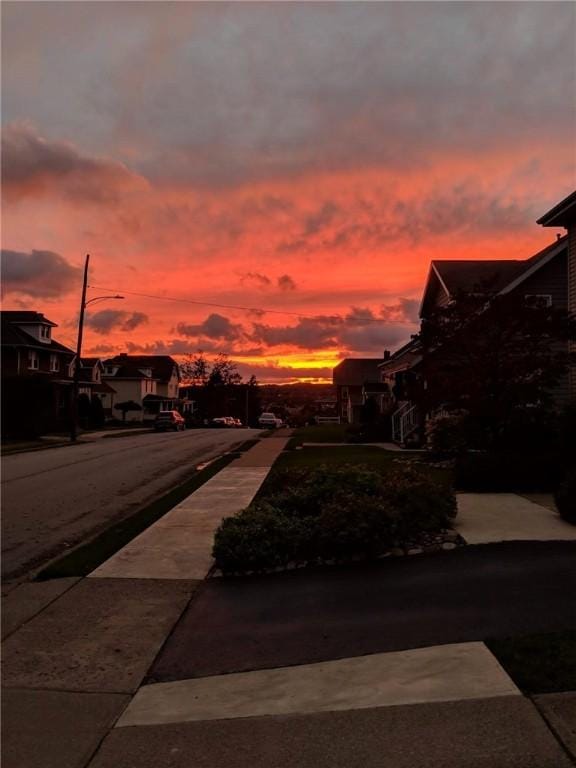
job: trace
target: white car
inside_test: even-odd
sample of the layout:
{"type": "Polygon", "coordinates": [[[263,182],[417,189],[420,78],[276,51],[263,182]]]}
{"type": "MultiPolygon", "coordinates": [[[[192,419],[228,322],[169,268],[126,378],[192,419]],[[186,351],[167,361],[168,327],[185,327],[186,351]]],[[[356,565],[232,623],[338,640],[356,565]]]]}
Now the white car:
{"type": "Polygon", "coordinates": [[[283,423],[282,419],[276,417],[274,413],[266,412],[261,414],[258,421],[260,427],[267,429],[273,429],[278,428],[283,426],[283,423]]]}

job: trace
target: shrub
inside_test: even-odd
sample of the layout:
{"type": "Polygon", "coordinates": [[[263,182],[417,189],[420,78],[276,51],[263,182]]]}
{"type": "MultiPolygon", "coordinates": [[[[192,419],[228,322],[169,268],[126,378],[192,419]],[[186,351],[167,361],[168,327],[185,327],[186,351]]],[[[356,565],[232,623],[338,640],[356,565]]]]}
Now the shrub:
{"type": "Polygon", "coordinates": [[[224,519],[216,533],[212,555],[223,572],[260,571],[287,565],[291,561],[301,561],[302,553],[307,550],[306,541],[309,535],[309,531],[305,523],[269,505],[248,508],[234,516],[224,519]]]}
{"type": "Polygon", "coordinates": [[[466,449],[468,442],[466,418],[465,412],[456,412],[451,414],[433,417],[426,422],[426,442],[431,451],[435,453],[446,454],[450,454],[459,453],[466,449]]]}
{"type": "Polygon", "coordinates": [[[369,558],[385,553],[394,543],[395,530],[393,516],[386,500],[369,497],[360,498],[350,494],[327,503],[317,519],[317,556],[323,560],[345,560],[359,556],[369,558]]]}
{"type": "Polygon", "coordinates": [[[526,454],[502,452],[496,453],[470,453],[457,457],[455,469],[455,487],[460,490],[483,492],[551,491],[558,487],[564,474],[566,460],[564,454],[547,453],[543,454],[526,454]]]}
{"type": "Polygon", "coordinates": [[[573,468],[555,492],[555,501],[560,514],[563,519],[572,524],[576,525],[576,467],[573,468]]]}
{"type": "Polygon", "coordinates": [[[346,466],[334,468],[322,467],[307,473],[303,470],[287,470],[276,475],[280,487],[267,500],[224,520],[216,534],[213,555],[217,564],[224,572],[258,571],[287,566],[289,562],[304,563],[331,560],[344,560],[357,557],[371,558],[385,553],[391,546],[424,531],[436,531],[447,527],[456,513],[455,497],[450,488],[413,469],[400,468],[386,475],[363,467],[346,466]]]}
{"type": "Polygon", "coordinates": [[[410,538],[419,533],[437,531],[450,526],[457,513],[455,494],[449,486],[434,481],[422,473],[412,469],[401,469],[387,476],[383,492],[385,498],[393,512],[396,538],[400,541],[410,538]]]}

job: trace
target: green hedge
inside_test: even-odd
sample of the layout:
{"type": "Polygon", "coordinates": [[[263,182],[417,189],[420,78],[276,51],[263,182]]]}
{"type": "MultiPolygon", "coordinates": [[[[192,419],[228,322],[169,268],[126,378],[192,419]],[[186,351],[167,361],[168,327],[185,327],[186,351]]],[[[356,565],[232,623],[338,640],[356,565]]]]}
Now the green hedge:
{"type": "Polygon", "coordinates": [[[376,557],[422,532],[439,531],[449,526],[456,513],[455,497],[450,487],[412,469],[402,468],[383,474],[363,467],[351,466],[331,468],[325,466],[311,471],[295,470],[283,472],[279,479],[278,492],[268,497],[265,503],[260,503],[224,520],[216,533],[213,554],[217,565],[224,573],[258,571],[286,567],[289,563],[306,564],[376,557]]]}

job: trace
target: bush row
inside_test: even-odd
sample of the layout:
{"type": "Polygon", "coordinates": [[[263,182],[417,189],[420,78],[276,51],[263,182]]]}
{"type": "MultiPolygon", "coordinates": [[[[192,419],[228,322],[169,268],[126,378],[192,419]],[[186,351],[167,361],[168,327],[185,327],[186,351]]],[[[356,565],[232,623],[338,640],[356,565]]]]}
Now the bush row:
{"type": "Polygon", "coordinates": [[[323,467],[310,471],[286,470],[279,479],[278,491],[262,501],[223,521],[216,534],[213,555],[217,565],[224,573],[258,571],[286,566],[290,563],[307,564],[329,561],[343,561],[355,558],[372,558],[385,553],[392,547],[425,532],[439,531],[449,526],[456,513],[455,497],[451,489],[412,469],[399,469],[385,474],[356,465],[334,468],[323,467]]]}

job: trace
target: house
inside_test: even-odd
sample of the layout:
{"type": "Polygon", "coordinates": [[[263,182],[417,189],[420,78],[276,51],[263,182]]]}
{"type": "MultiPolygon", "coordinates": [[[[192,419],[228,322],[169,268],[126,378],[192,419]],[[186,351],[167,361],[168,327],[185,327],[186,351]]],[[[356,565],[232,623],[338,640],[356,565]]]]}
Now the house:
{"type": "MultiPolygon", "coordinates": [[[[542,216],[537,223],[545,227],[561,227],[567,230],[568,267],[567,272],[567,304],[569,313],[576,318],[576,190],[542,216]]],[[[568,382],[570,399],[576,402],[576,363],[571,364],[568,382]]],[[[576,355],[576,341],[570,341],[569,345],[570,351],[576,355]]]]}
{"type": "MultiPolygon", "coordinates": [[[[558,237],[556,241],[526,260],[435,260],[431,262],[420,308],[420,318],[424,323],[434,310],[448,304],[463,293],[478,296],[517,294],[526,302],[543,302],[547,305],[574,311],[576,304],[576,267],[574,263],[576,256],[576,192],[538,221],[545,226],[565,226],[573,235],[558,237]]],[[[419,396],[427,384],[422,373],[423,351],[417,338],[413,339],[380,364],[381,380],[390,386],[396,405],[392,418],[393,440],[403,443],[420,431],[425,421],[432,414],[422,413],[418,404],[419,396]]],[[[554,398],[560,407],[576,399],[576,374],[573,369],[559,384],[554,391],[554,398]]]]}
{"type": "Polygon", "coordinates": [[[171,356],[157,355],[130,355],[124,353],[103,361],[102,381],[114,389],[116,394],[105,393],[103,397],[103,405],[106,412],[117,417],[118,413],[113,407],[123,402],[134,401],[142,410],[127,412],[126,419],[130,421],[152,420],[159,411],[176,409],[179,403],[179,370],[176,362],[171,356]]]}
{"type": "MultiPolygon", "coordinates": [[[[345,358],[333,370],[333,383],[336,388],[337,414],[343,422],[354,423],[360,423],[361,409],[367,397],[370,385],[377,385],[381,383],[379,365],[383,358],[345,358]]],[[[379,399],[388,393],[377,392],[379,399]]]]}
{"type": "MultiPolygon", "coordinates": [[[[78,395],[85,395],[91,400],[95,397],[99,397],[103,402],[107,395],[112,408],[116,390],[102,379],[105,369],[103,362],[100,358],[90,357],[82,357],[79,374],[78,395]]],[[[113,414],[105,411],[107,416],[112,416],[113,414]]]]}
{"type": "Polygon", "coordinates": [[[4,434],[8,436],[26,433],[39,435],[49,431],[64,429],[69,425],[74,353],[75,352],[52,338],[52,329],[58,326],[38,311],[1,311],[2,379],[2,410],[4,434]]]}

